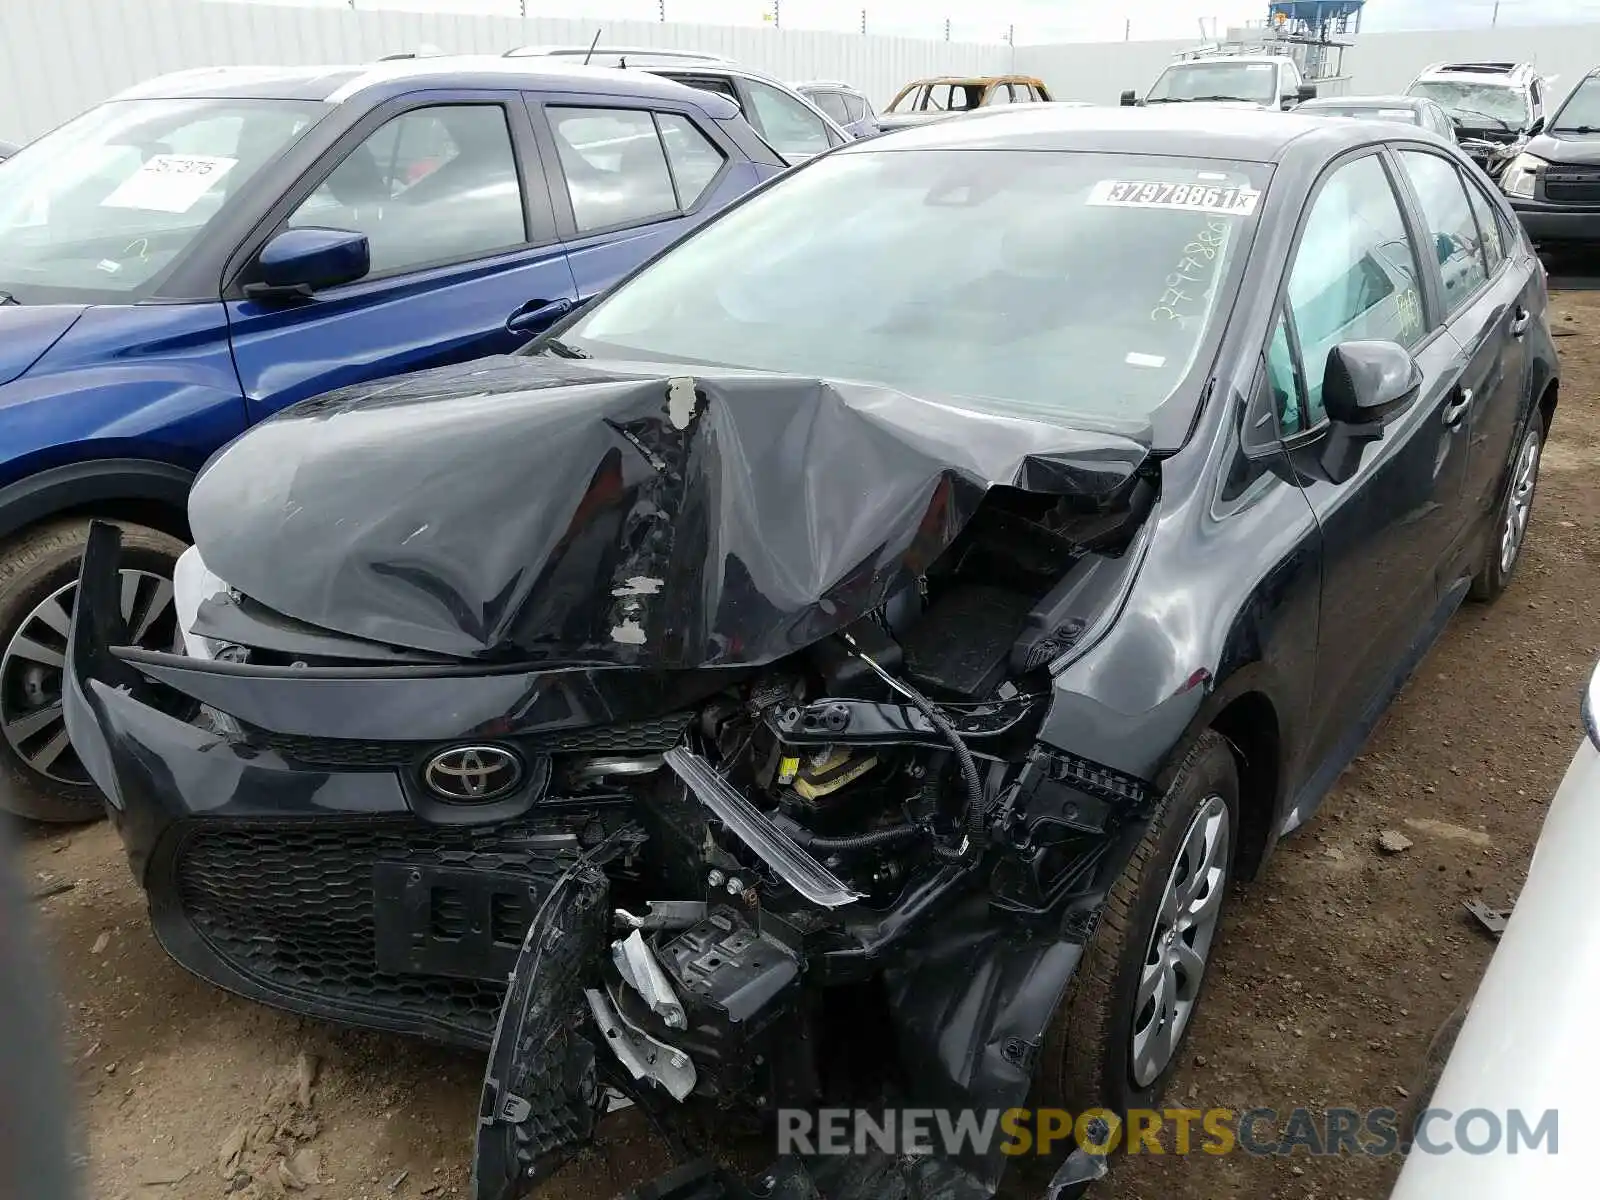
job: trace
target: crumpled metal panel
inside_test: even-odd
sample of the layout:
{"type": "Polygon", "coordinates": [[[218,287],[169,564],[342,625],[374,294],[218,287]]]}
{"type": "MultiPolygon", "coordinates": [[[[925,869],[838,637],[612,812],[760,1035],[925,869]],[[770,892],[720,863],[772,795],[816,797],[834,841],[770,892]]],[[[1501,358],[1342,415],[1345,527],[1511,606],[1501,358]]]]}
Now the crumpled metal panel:
{"type": "Polygon", "coordinates": [[[1103,497],[1126,485],[1148,452],[1132,437],[974,411],[867,385],[716,370],[625,368],[541,357],[504,357],[332,393],[266,420],[220,454],[198,480],[190,500],[191,525],[208,567],[245,595],[287,616],[350,636],[458,657],[667,669],[760,664],[776,660],[845,627],[922,573],[951,544],[991,486],[1006,485],[1049,494],[1103,497]]]}

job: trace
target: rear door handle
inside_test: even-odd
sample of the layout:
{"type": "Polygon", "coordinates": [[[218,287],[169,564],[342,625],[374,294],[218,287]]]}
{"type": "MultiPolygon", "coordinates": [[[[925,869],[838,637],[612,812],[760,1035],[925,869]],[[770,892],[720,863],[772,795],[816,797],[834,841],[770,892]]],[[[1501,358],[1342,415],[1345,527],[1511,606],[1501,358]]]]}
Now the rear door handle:
{"type": "Polygon", "coordinates": [[[1470,409],[1474,395],[1473,389],[1467,388],[1461,388],[1458,399],[1446,405],[1442,412],[1442,419],[1444,426],[1453,427],[1457,425],[1470,409]]]}
{"type": "Polygon", "coordinates": [[[1531,323],[1531,312],[1519,306],[1510,327],[1510,333],[1515,338],[1520,338],[1525,335],[1531,323]]]}
{"type": "Polygon", "coordinates": [[[572,299],[563,297],[552,301],[544,300],[532,300],[514,312],[505,322],[509,332],[529,334],[538,332],[570,311],[576,305],[572,299]]]}

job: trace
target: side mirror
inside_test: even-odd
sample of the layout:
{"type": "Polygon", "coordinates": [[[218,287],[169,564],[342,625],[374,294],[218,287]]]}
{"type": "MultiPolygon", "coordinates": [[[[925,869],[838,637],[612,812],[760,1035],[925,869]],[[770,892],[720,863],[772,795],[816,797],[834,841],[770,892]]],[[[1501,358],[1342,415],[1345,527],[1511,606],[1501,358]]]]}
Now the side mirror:
{"type": "Polygon", "coordinates": [[[1543,132],[1546,126],[1546,121],[1544,117],[1540,116],[1530,125],[1527,131],[1527,137],[1531,138],[1537,136],[1543,132]]]}
{"type": "Polygon", "coordinates": [[[1333,347],[1326,361],[1322,398],[1332,428],[1320,459],[1331,481],[1342,482],[1355,474],[1364,444],[1382,439],[1386,421],[1413,404],[1421,389],[1423,378],[1421,370],[1408,350],[1391,341],[1350,341],[1333,347]]]}
{"type": "Polygon", "coordinates": [[[253,298],[288,300],[309,298],[318,290],[356,281],[366,276],[371,268],[369,241],[366,235],[344,230],[317,228],[285,229],[263,247],[257,259],[259,281],[246,286],[245,293],[253,298]]]}
{"type": "Polygon", "coordinates": [[[1303,84],[1296,90],[1295,99],[1300,103],[1317,98],[1318,94],[1318,89],[1316,85],[1312,84],[1303,84]]]}
{"type": "Polygon", "coordinates": [[[1131,89],[1121,92],[1120,105],[1126,107],[1137,106],[1137,93],[1131,89]]]}

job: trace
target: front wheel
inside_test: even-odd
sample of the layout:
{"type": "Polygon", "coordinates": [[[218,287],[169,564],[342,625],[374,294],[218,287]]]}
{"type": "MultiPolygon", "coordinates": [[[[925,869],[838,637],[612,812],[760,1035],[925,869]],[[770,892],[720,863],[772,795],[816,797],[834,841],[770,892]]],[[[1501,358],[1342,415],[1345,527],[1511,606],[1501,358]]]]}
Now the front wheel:
{"type": "Polygon", "coordinates": [[[1495,528],[1488,541],[1482,564],[1472,581],[1470,597],[1481,602],[1493,602],[1505,591],[1523,550],[1535,496],[1542,454],[1544,430],[1541,420],[1534,415],[1510,465],[1505,497],[1495,528]]]}
{"type": "MultiPolygon", "coordinates": [[[[69,743],[62,706],[62,687],[68,632],[77,590],[79,565],[90,527],[87,520],[68,520],[35,527],[0,548],[0,810],[47,823],[94,820],[103,814],[101,797],[69,743]]],[[[122,523],[121,608],[133,643],[149,649],[171,649],[177,637],[172,575],[184,543],[155,530],[122,523]]]]}
{"type": "Polygon", "coordinates": [[[1047,1032],[1035,1088],[1037,1105],[1079,1112],[1094,1106],[1124,1116],[1131,1109],[1151,1107],[1158,1101],[1175,1068],[1195,1014],[1219,929],[1239,835],[1239,785],[1234,757],[1223,738],[1208,730],[1192,745],[1120,878],[1113,886],[1079,968],[1047,1032]]]}

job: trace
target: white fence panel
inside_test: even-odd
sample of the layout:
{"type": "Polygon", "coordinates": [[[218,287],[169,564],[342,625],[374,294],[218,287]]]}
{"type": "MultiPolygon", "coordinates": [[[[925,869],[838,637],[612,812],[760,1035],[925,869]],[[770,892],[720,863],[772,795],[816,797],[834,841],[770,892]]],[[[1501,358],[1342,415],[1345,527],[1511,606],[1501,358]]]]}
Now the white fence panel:
{"type": "MultiPolygon", "coordinates": [[[[213,65],[287,65],[357,63],[428,44],[448,53],[498,53],[523,44],[588,44],[598,27],[594,20],[518,17],[377,9],[364,0],[358,9],[178,0],[0,0],[0,139],[23,140],[33,138],[119,90],[169,71],[213,65]]],[[[605,20],[601,25],[606,43],[701,50],[721,54],[791,81],[820,78],[847,79],[882,105],[912,78],[937,73],[989,73],[1009,68],[1011,47],[801,30],[605,20]]]]}

